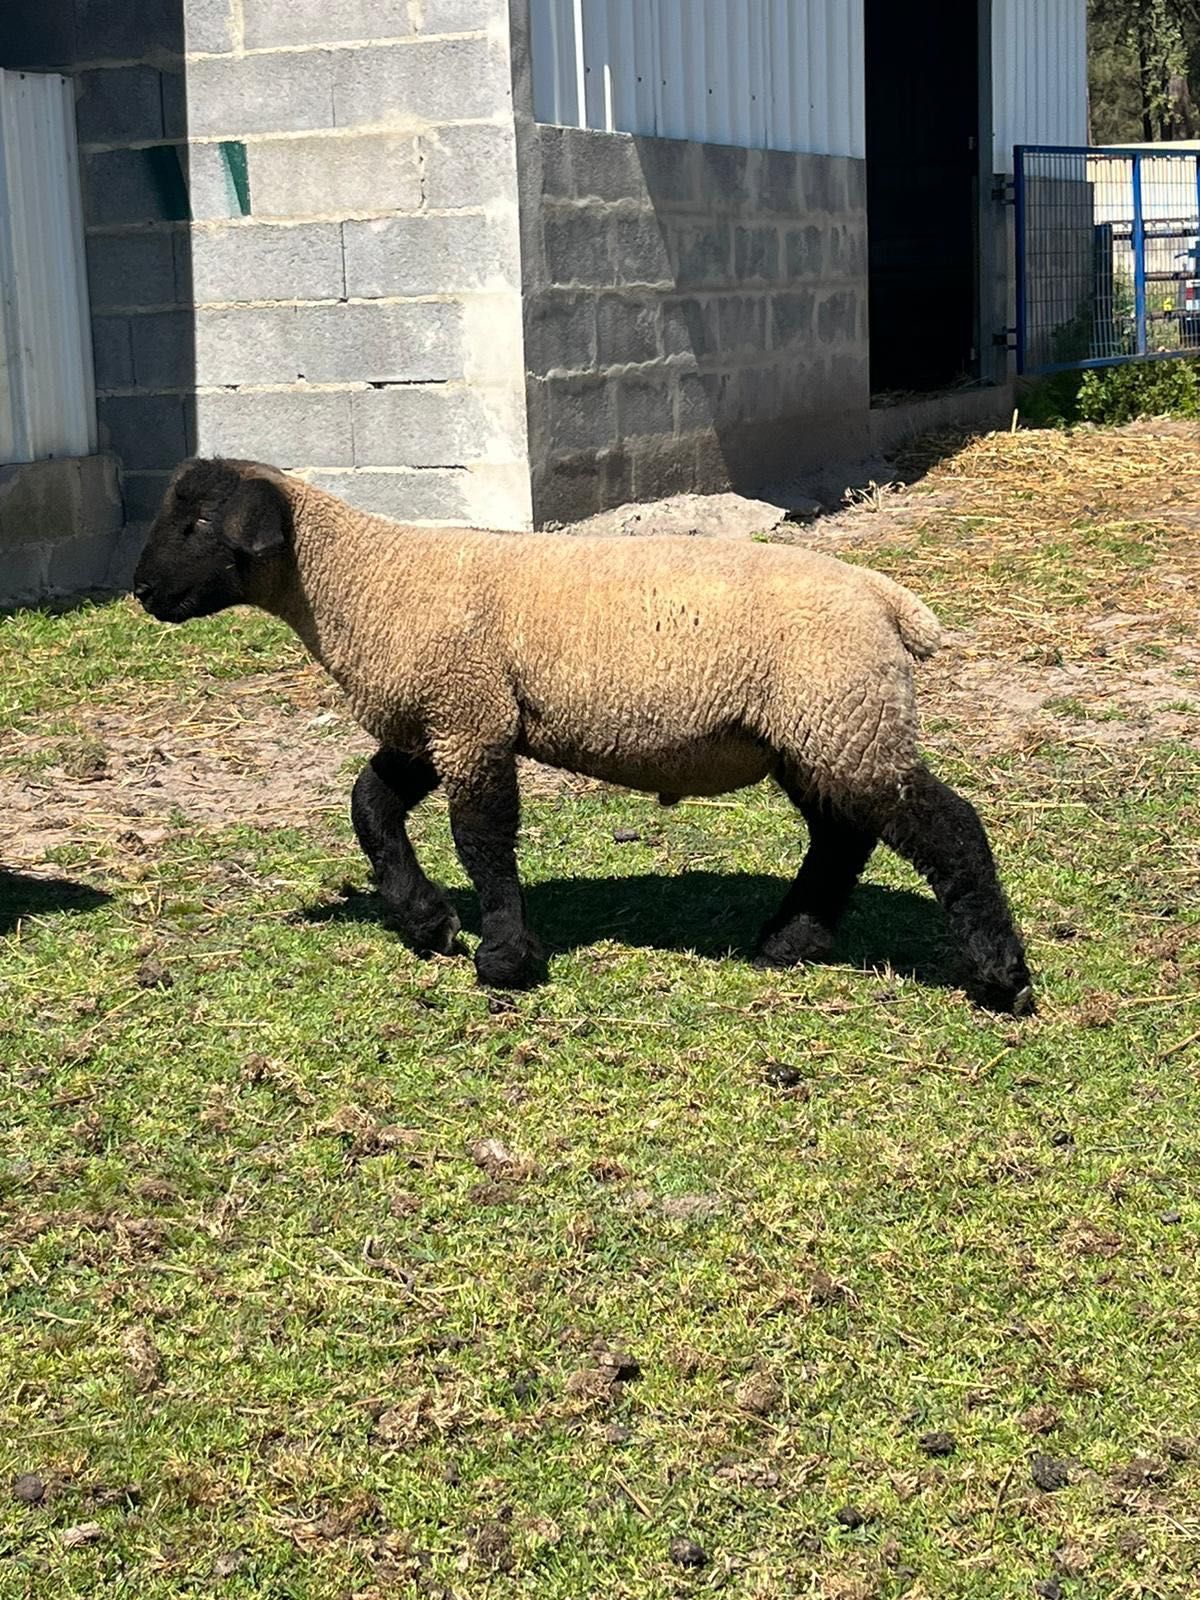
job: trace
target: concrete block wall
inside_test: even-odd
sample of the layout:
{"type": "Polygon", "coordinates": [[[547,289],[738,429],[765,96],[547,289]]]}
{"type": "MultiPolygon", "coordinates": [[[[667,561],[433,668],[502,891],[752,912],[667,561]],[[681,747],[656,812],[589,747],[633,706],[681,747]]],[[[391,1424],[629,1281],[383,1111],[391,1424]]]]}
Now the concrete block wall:
{"type": "Polygon", "coordinates": [[[865,164],[851,159],[732,148],[532,124],[523,130],[525,332],[535,520],[567,522],[620,502],[685,490],[758,488],[829,460],[867,453],[869,400],[867,245],[865,164]]]}
{"type": "Polygon", "coordinates": [[[15,0],[27,10],[22,54],[76,74],[101,436],[122,461],[127,514],[134,525],[151,517],[172,467],[192,451],[259,457],[305,474],[368,509],[407,519],[528,527],[531,517],[522,368],[516,165],[506,0],[153,0],[64,0],[71,27],[51,0],[41,0],[55,24],[39,24],[31,0],[15,0]]]}

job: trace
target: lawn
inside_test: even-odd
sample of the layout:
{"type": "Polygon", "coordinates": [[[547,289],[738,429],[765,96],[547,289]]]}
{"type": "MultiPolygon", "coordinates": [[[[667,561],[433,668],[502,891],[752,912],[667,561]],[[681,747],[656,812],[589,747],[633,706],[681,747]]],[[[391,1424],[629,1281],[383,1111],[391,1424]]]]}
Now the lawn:
{"type": "MultiPolygon", "coordinates": [[[[531,914],[554,956],[549,986],[509,1001],[476,990],[468,960],[415,960],[383,923],[344,812],[350,777],[365,748],[285,635],[249,613],[166,631],[124,604],[0,620],[0,957],[0,1597],[505,1597],[819,1596],[831,1600],[1183,1597],[1200,1587],[1200,1150],[1200,722],[1196,647],[1200,446],[1183,433],[984,439],[904,493],[849,510],[818,537],[913,583],[957,630],[923,681],[931,759],[984,813],[1039,973],[1040,1016],[1020,1024],[970,1009],[935,905],[906,866],[878,853],[831,966],[781,975],[752,969],[744,953],[799,857],[803,837],[781,796],[765,789],[661,812],[650,798],[529,775],[522,854],[531,914]]],[[[457,895],[470,943],[478,923],[436,801],[415,819],[417,849],[457,895]]]]}

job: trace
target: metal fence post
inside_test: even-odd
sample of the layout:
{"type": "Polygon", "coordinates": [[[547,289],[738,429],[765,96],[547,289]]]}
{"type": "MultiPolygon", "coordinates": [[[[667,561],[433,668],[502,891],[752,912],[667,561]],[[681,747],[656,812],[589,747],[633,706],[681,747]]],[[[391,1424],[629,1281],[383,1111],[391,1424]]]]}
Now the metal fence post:
{"type": "Polygon", "coordinates": [[[1145,226],[1143,209],[1141,155],[1135,153],[1132,158],[1133,243],[1135,282],[1135,310],[1137,355],[1146,356],[1148,347],[1147,330],[1145,226]]]}
{"type": "Polygon", "coordinates": [[[1018,145],[1014,151],[1015,245],[1016,281],[1016,365],[1018,375],[1024,375],[1026,367],[1026,332],[1027,328],[1026,283],[1026,218],[1025,149],[1018,145]]]}

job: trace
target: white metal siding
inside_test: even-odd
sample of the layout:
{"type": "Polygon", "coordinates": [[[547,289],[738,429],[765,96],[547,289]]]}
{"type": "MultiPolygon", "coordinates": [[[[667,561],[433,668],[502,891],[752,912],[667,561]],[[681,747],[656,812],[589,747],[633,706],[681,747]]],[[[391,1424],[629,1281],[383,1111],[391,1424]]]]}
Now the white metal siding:
{"type": "Polygon", "coordinates": [[[96,448],[94,379],[72,84],[60,76],[0,71],[0,463],[24,462],[56,456],[87,455],[96,448]]]}
{"type": "Polygon", "coordinates": [[[1013,148],[1017,143],[1080,146],[1087,144],[1087,0],[993,0],[994,159],[996,172],[1013,172],[1013,148]]]}
{"type": "Polygon", "coordinates": [[[861,157],[865,154],[863,0],[531,0],[535,116],[542,122],[734,145],[861,157]]]}

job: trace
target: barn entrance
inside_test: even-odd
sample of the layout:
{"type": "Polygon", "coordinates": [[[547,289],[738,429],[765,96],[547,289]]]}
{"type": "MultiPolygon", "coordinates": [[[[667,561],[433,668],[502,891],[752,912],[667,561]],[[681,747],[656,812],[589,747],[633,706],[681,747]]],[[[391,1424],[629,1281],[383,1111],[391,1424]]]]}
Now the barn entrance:
{"type": "Polygon", "coordinates": [[[866,120],[867,132],[871,385],[873,394],[934,391],[978,378],[980,110],[980,7],[968,0],[866,0],[866,120]]]}

